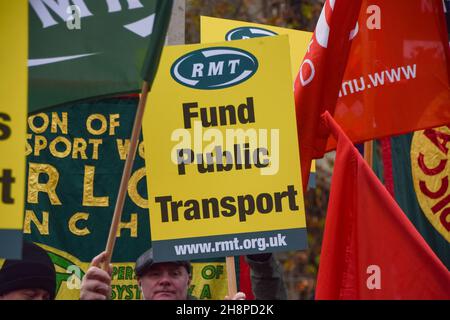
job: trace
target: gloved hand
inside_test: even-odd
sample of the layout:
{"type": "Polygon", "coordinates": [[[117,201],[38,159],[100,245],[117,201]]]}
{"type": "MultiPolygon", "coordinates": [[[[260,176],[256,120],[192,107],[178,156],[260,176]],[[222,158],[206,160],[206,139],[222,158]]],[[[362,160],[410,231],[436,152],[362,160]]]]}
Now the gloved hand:
{"type": "Polygon", "coordinates": [[[247,255],[247,258],[253,261],[259,262],[263,262],[268,261],[271,257],[272,253],[266,253],[262,254],[257,254],[247,255]]]}

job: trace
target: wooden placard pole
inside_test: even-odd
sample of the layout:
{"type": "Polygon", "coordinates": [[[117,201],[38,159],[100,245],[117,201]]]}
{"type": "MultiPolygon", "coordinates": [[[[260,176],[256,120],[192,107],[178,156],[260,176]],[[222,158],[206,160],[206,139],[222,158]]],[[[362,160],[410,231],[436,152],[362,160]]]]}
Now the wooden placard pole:
{"type": "Polygon", "coordinates": [[[373,168],[373,140],[371,140],[364,143],[364,158],[365,160],[368,164],[370,168],[373,168]]]}
{"type": "Polygon", "coordinates": [[[228,295],[229,299],[231,299],[236,295],[237,291],[236,276],[235,265],[235,261],[234,257],[226,257],[227,278],[228,280],[228,295]]]}
{"type": "MultiPolygon", "coordinates": [[[[142,125],[142,120],[149,90],[149,83],[144,82],[142,88],[138,107],[134,122],[129,151],[126,161],[122,177],[110,230],[106,247],[106,257],[104,263],[104,270],[108,270],[107,266],[108,266],[111,260],[116,238],[118,227],[120,222],[129,181],[137,149],[139,136],[142,125]]],[[[184,43],[185,31],[185,0],[174,0],[170,24],[167,33],[166,44],[171,45],[184,43]]]]}
{"type": "Polygon", "coordinates": [[[109,233],[106,249],[106,256],[104,262],[103,269],[108,270],[115,244],[119,223],[120,223],[129,181],[137,149],[139,137],[141,131],[143,116],[149,90],[149,86],[148,82],[144,82],[142,88],[138,106],[133,126],[129,150],[126,160],[122,176],[114,213],[109,233]]]}

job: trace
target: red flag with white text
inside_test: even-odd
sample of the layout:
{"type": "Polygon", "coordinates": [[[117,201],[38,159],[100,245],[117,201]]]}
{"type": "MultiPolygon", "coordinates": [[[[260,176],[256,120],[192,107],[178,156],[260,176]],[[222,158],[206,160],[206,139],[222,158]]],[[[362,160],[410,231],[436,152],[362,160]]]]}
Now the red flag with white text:
{"type": "Polygon", "coordinates": [[[301,163],[302,169],[302,180],[305,188],[307,187],[312,158],[322,158],[328,137],[327,131],[320,127],[320,116],[326,109],[333,114],[346,65],[348,53],[350,52],[351,42],[356,32],[355,26],[360,12],[361,0],[326,0],[307,52],[295,81],[295,100],[301,163]]]}
{"type": "MultiPolygon", "coordinates": [[[[339,93],[340,97],[336,106],[333,116],[354,143],[450,124],[449,52],[448,35],[442,0],[397,0],[393,1],[377,0],[364,0],[360,11],[358,35],[354,39],[348,60],[345,74],[339,93]]],[[[330,138],[326,150],[335,149],[335,140],[330,138]]]]}

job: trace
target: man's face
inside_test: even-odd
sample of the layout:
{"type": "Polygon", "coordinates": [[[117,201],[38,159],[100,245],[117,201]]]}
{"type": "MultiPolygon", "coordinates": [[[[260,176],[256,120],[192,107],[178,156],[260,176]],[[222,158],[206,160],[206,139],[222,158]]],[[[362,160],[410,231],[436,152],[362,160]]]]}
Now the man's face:
{"type": "Polygon", "coordinates": [[[177,265],[173,263],[159,263],[152,266],[150,270],[145,275],[138,279],[139,284],[141,285],[143,296],[145,300],[186,300],[188,288],[190,281],[190,277],[185,267],[177,265]]]}
{"type": "Polygon", "coordinates": [[[13,291],[0,296],[0,300],[49,300],[50,296],[48,292],[42,289],[36,289],[22,289],[13,291]]]}

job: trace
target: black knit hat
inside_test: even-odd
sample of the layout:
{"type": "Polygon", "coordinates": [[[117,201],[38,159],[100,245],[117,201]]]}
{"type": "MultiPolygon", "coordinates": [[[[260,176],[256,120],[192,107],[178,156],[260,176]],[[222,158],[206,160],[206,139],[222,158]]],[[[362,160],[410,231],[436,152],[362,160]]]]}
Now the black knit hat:
{"type": "Polygon", "coordinates": [[[16,290],[25,289],[32,289],[37,288],[42,289],[48,292],[52,301],[55,297],[56,283],[56,274],[54,266],[50,258],[45,250],[33,243],[25,242],[24,240],[22,252],[23,253],[22,260],[6,260],[3,265],[0,271],[0,295],[8,293],[16,290]]]}
{"type": "MultiPolygon", "coordinates": [[[[145,252],[137,259],[135,267],[135,272],[138,277],[142,277],[145,273],[149,271],[152,266],[159,263],[154,261],[153,256],[153,249],[151,248],[145,252]]],[[[182,266],[187,270],[188,274],[191,274],[191,265],[189,261],[171,261],[167,263],[171,263],[182,266]]]]}

